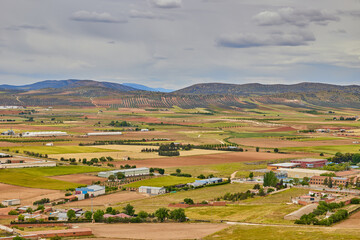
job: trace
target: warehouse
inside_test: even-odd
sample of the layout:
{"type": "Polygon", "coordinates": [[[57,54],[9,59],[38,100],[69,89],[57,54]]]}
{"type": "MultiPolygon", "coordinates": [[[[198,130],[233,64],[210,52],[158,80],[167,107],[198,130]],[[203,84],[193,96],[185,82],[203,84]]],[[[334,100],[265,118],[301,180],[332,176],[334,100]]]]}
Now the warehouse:
{"type": "Polygon", "coordinates": [[[301,179],[305,177],[312,178],[310,177],[316,176],[320,176],[321,174],[328,173],[332,173],[332,171],[319,170],[307,169],[296,168],[292,169],[288,168],[280,168],[276,171],[279,173],[286,174],[288,178],[297,178],[301,179]]]}
{"type": "Polygon", "coordinates": [[[280,168],[295,168],[300,167],[300,163],[277,163],[273,164],[268,164],[267,169],[271,171],[275,171],[279,169],[280,168]]]}
{"type": "Polygon", "coordinates": [[[89,194],[90,197],[95,197],[100,195],[104,195],[105,193],[105,187],[103,186],[95,185],[91,185],[86,187],[76,188],[75,193],[75,195],[82,195],[89,194]]]}
{"type": "Polygon", "coordinates": [[[65,132],[57,131],[46,131],[42,132],[26,132],[22,134],[22,137],[49,137],[61,136],[65,136],[69,135],[65,132]]]}
{"type": "Polygon", "coordinates": [[[328,182],[329,178],[331,178],[332,184],[335,186],[340,186],[338,185],[346,186],[348,184],[349,180],[348,178],[340,177],[336,177],[318,176],[314,176],[310,178],[309,184],[312,185],[324,185],[325,179],[327,179],[326,182],[328,182]]]}
{"type": "Polygon", "coordinates": [[[139,168],[123,169],[110,171],[104,172],[100,172],[98,173],[98,177],[102,177],[107,178],[112,175],[116,176],[118,173],[122,173],[126,176],[125,177],[139,176],[148,175],[150,174],[150,172],[149,168],[148,168],[142,167],[144,168],[139,168]]]}
{"type": "Polygon", "coordinates": [[[291,163],[296,163],[300,164],[300,167],[303,168],[320,168],[326,165],[327,164],[327,160],[325,159],[317,159],[308,158],[304,159],[297,159],[291,160],[291,163]]]}
{"type": "Polygon", "coordinates": [[[56,167],[56,162],[52,161],[49,161],[46,160],[42,161],[35,161],[31,162],[13,163],[8,163],[0,164],[0,169],[3,168],[22,168],[39,167],[56,167]]]}
{"type": "Polygon", "coordinates": [[[139,193],[145,193],[151,195],[157,195],[164,194],[166,193],[166,189],[163,187],[154,187],[146,186],[143,186],[139,187],[139,193]]]}
{"type": "Polygon", "coordinates": [[[2,201],[2,205],[7,206],[21,205],[20,204],[20,199],[13,199],[9,200],[6,200],[2,201]]]}

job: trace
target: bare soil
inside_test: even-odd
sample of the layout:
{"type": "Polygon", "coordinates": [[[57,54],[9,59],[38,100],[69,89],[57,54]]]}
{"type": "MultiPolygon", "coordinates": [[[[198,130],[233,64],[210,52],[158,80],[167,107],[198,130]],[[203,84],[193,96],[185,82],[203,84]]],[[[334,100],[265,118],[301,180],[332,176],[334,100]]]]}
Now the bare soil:
{"type": "Polygon", "coordinates": [[[77,183],[81,184],[85,184],[89,185],[93,183],[92,182],[100,181],[104,181],[104,178],[101,178],[94,175],[86,174],[74,174],[70,175],[54,176],[48,177],[50,178],[59,180],[64,181],[77,183]]]}
{"type": "Polygon", "coordinates": [[[347,220],[343,221],[336,225],[334,226],[337,228],[357,228],[357,230],[360,226],[360,211],[358,211],[350,216],[347,220]]]}
{"type": "Polygon", "coordinates": [[[220,224],[198,223],[193,224],[183,223],[140,223],[138,224],[78,224],[82,227],[87,227],[92,229],[93,233],[97,238],[89,238],[92,239],[164,239],[168,240],[173,239],[200,239],[228,227],[226,224],[220,224]]]}

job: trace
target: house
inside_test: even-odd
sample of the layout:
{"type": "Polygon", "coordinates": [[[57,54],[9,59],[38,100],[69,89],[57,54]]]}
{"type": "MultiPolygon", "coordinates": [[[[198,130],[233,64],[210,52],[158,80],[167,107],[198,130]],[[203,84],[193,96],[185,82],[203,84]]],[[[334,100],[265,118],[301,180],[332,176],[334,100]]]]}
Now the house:
{"type": "Polygon", "coordinates": [[[155,187],[145,186],[141,186],[141,188],[140,186],[138,190],[140,194],[141,193],[145,193],[151,195],[159,195],[164,194],[166,193],[166,189],[163,187],[155,187]]]}
{"type": "Polygon", "coordinates": [[[54,146],[54,144],[52,143],[46,143],[45,146],[54,146]]]}
{"type": "Polygon", "coordinates": [[[95,197],[100,195],[104,195],[105,193],[105,188],[104,186],[96,185],[91,185],[86,187],[76,188],[75,192],[75,196],[79,195],[84,194],[84,195],[89,194],[89,197],[95,197]]]}
{"type": "Polygon", "coordinates": [[[20,205],[20,199],[13,199],[9,200],[6,200],[2,201],[2,204],[5,206],[9,206],[20,205]]]}
{"type": "Polygon", "coordinates": [[[296,163],[300,164],[300,167],[303,168],[320,168],[326,165],[327,164],[327,160],[325,159],[318,159],[307,158],[303,159],[296,159],[289,161],[292,163],[296,163]]]}

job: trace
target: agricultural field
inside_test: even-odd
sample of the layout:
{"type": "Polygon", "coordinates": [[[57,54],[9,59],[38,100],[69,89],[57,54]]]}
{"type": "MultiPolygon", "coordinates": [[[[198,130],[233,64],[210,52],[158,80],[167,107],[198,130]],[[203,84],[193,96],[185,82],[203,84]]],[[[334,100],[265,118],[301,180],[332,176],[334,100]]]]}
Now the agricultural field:
{"type": "Polygon", "coordinates": [[[180,184],[184,184],[188,183],[193,182],[197,179],[195,178],[182,177],[170,176],[163,176],[165,177],[160,177],[143,180],[132,183],[125,185],[125,187],[128,187],[137,188],[141,186],[161,187],[168,186],[176,185],[180,184]]]}

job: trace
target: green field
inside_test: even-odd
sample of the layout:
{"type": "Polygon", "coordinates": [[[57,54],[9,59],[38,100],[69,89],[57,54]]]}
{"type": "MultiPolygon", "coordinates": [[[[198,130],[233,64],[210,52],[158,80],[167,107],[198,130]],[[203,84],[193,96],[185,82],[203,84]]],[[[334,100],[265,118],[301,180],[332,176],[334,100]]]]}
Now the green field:
{"type": "Polygon", "coordinates": [[[206,200],[213,200],[229,192],[241,192],[246,191],[253,188],[254,184],[227,184],[223,185],[201,188],[193,190],[184,191],[180,191],[175,193],[170,193],[162,195],[149,198],[136,200],[128,202],[119,203],[118,206],[119,210],[128,203],[134,206],[137,212],[142,210],[150,212],[154,212],[156,210],[161,207],[167,207],[171,203],[176,203],[183,202],[184,198],[192,198],[196,202],[200,202],[206,200]]]}
{"type": "MultiPolygon", "coordinates": [[[[107,152],[111,151],[108,149],[96,148],[92,147],[80,146],[54,146],[50,147],[44,146],[25,146],[21,147],[13,147],[9,148],[11,152],[17,151],[22,152],[26,151],[38,153],[43,154],[58,154],[77,153],[90,153],[103,152],[107,152]]],[[[112,152],[116,152],[116,150],[111,150],[112,152]]]]}
{"type": "Polygon", "coordinates": [[[21,169],[0,169],[0,182],[7,184],[20,186],[34,188],[48,189],[61,190],[78,187],[81,184],[57,180],[55,179],[47,178],[47,176],[65,175],[72,174],[92,172],[96,172],[104,170],[104,168],[91,167],[85,166],[62,166],[58,167],[31,168],[21,169]]]}
{"type": "Polygon", "coordinates": [[[270,226],[247,226],[237,225],[225,229],[209,236],[204,239],[207,240],[239,240],[237,239],[246,240],[279,240],[281,239],[294,240],[351,240],[360,239],[359,230],[351,229],[339,229],[326,227],[310,227],[308,226],[304,227],[296,226],[298,227],[270,226]]]}
{"type": "Polygon", "coordinates": [[[180,184],[184,184],[193,182],[197,179],[195,178],[182,177],[170,176],[163,176],[165,177],[160,177],[143,180],[135,182],[125,185],[125,187],[132,187],[137,188],[141,186],[148,186],[157,187],[170,186],[180,184]]]}
{"type": "Polygon", "coordinates": [[[348,153],[346,152],[353,153],[359,153],[360,147],[360,145],[334,145],[330,146],[321,146],[301,147],[293,147],[281,148],[281,151],[290,151],[308,152],[319,153],[332,154],[336,154],[337,152],[348,153]]]}

